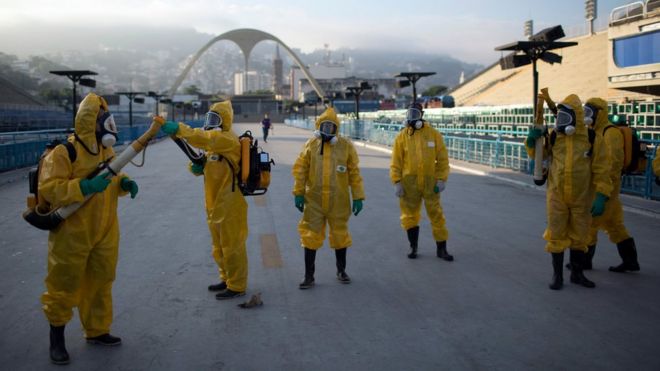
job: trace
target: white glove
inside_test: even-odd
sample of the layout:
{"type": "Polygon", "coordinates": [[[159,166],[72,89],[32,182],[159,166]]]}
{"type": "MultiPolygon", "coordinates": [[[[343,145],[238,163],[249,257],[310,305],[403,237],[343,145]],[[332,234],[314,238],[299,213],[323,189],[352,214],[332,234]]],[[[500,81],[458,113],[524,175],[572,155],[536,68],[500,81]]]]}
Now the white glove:
{"type": "Polygon", "coordinates": [[[401,197],[403,197],[404,193],[403,187],[402,186],[400,182],[396,182],[398,183],[395,183],[395,195],[400,198],[401,197]]]}
{"type": "Polygon", "coordinates": [[[436,183],[436,186],[438,190],[438,193],[440,193],[444,191],[446,184],[444,181],[440,180],[439,179],[436,183]]]}

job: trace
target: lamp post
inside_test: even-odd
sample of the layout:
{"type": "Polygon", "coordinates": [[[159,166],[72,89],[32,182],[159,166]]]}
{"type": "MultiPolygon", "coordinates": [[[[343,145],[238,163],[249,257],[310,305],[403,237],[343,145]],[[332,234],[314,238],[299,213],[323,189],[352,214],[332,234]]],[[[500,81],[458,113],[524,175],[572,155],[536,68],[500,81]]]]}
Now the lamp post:
{"type": "MultiPolygon", "coordinates": [[[[159,94],[153,91],[148,91],[146,95],[154,99],[156,104],[155,112],[157,116],[159,113],[159,102],[161,102],[161,98],[167,96],[167,94],[159,94]]],[[[165,102],[165,100],[162,100],[162,102],[165,102]]]]}
{"type": "Polygon", "coordinates": [[[412,85],[413,91],[413,103],[415,103],[417,98],[416,89],[416,82],[423,77],[434,75],[437,74],[434,72],[402,72],[398,75],[393,77],[404,78],[407,80],[400,80],[395,83],[398,88],[403,88],[412,85]]]}
{"type": "Polygon", "coordinates": [[[529,41],[520,41],[511,43],[495,48],[496,51],[512,51],[514,52],[500,59],[500,65],[502,69],[511,69],[523,66],[531,63],[533,70],[533,112],[535,113],[536,109],[538,90],[538,81],[537,60],[540,59],[550,64],[561,63],[562,59],[560,55],[550,52],[550,50],[573,46],[579,44],[576,42],[563,42],[555,41],[565,36],[563,29],[560,25],[542,30],[530,37],[529,41]]]}
{"type": "MultiPolygon", "coordinates": [[[[560,25],[547,28],[531,36],[528,41],[520,41],[511,43],[495,48],[495,50],[504,51],[512,51],[512,53],[500,59],[500,65],[502,69],[512,69],[532,63],[533,73],[533,114],[536,119],[537,115],[538,80],[537,61],[540,59],[550,64],[561,63],[562,59],[560,55],[550,52],[552,50],[577,45],[577,42],[560,42],[555,40],[562,39],[565,35],[562,27],[560,25]]],[[[534,167],[533,178],[536,185],[541,185],[545,183],[546,179],[543,173],[543,142],[537,139],[535,150],[534,167]]],[[[542,107],[538,107],[541,108],[539,119],[534,120],[536,129],[543,129],[542,107]]]]}
{"type": "Polygon", "coordinates": [[[65,76],[71,80],[73,84],[72,95],[72,125],[75,126],[76,108],[77,102],[76,87],[76,83],[79,82],[83,86],[93,87],[92,88],[96,87],[96,81],[90,78],[83,78],[83,76],[98,75],[96,72],[88,70],[60,70],[56,71],[49,71],[49,73],[61,76],[65,76]]]}
{"type": "Polygon", "coordinates": [[[143,95],[146,93],[142,92],[138,92],[128,91],[126,92],[116,92],[117,95],[121,95],[126,96],[129,100],[129,127],[132,128],[132,122],[133,124],[132,115],[132,104],[134,100],[138,103],[144,103],[144,98],[140,98],[136,97],[139,95],[143,95]]]}
{"type": "Polygon", "coordinates": [[[365,81],[363,81],[357,86],[350,86],[346,88],[351,94],[353,94],[355,101],[355,110],[356,120],[359,120],[359,108],[360,110],[359,104],[360,96],[364,90],[372,90],[370,89],[374,88],[365,81]]]}

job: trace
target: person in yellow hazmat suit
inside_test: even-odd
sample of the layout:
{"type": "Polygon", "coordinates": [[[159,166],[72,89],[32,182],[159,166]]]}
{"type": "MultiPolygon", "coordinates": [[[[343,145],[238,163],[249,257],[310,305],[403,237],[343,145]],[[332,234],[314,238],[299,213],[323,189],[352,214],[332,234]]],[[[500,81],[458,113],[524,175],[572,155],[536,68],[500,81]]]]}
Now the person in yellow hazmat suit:
{"type": "Polygon", "coordinates": [[[220,282],[209,286],[207,290],[217,292],[216,299],[221,300],[243,296],[247,288],[248,268],[246,242],[248,233],[247,218],[247,204],[237,184],[240,155],[240,144],[238,136],[232,131],[233,111],[230,100],[212,104],[206,116],[204,127],[194,129],[183,123],[166,122],[161,129],[166,133],[185,140],[191,145],[205,151],[206,162],[203,166],[189,165],[194,175],[204,175],[205,199],[208,226],[212,237],[212,255],[218,265],[220,282]]]}
{"type": "Polygon", "coordinates": [[[345,273],[347,249],[353,243],[348,228],[348,222],[351,212],[357,216],[362,209],[365,198],[363,184],[358,165],[359,159],[353,144],[347,139],[338,134],[340,122],[334,110],[331,106],[321,114],[316,121],[315,136],[306,142],[293,166],[292,173],[294,180],[293,192],[295,205],[303,214],[298,226],[302,246],[304,250],[305,272],[304,280],[299,285],[300,290],[313,287],[314,279],[316,251],[323,246],[326,224],[329,224],[329,243],[336,256],[337,278],[340,282],[346,284],[350,283],[350,277],[345,273]]]}
{"type": "MultiPolygon", "coordinates": [[[[596,285],[584,276],[583,269],[586,255],[591,217],[602,215],[607,201],[612,192],[607,153],[603,148],[603,141],[595,135],[592,145],[588,129],[584,123],[584,119],[582,103],[577,95],[571,94],[559,104],[555,128],[548,138],[546,158],[551,156],[546,199],[547,215],[547,227],[543,236],[546,241],[546,251],[552,254],[553,280],[550,285],[551,290],[560,290],[563,286],[563,275],[562,268],[565,250],[570,248],[571,282],[591,289],[596,285]]],[[[534,158],[536,140],[540,140],[543,135],[541,130],[531,128],[525,143],[529,158],[534,158]]]]}
{"type": "Polygon", "coordinates": [[[447,231],[440,198],[440,194],[445,188],[449,173],[448,155],[442,135],[423,119],[423,110],[421,104],[414,102],[408,108],[406,120],[406,127],[399,133],[394,142],[390,168],[390,178],[395,187],[395,195],[399,198],[401,227],[406,231],[410,247],[408,258],[413,259],[417,257],[421,205],[423,199],[436,244],[436,253],[438,257],[447,261],[453,261],[453,256],[448,253],[447,248],[448,231],[447,231]]]}
{"type": "Polygon", "coordinates": [[[596,247],[598,230],[604,230],[608,235],[611,242],[616,244],[622,263],[617,266],[612,266],[608,269],[613,272],[639,271],[640,269],[637,259],[637,252],[634,239],[629,234],[624,224],[622,203],[619,197],[621,186],[621,177],[624,164],[624,146],[622,133],[613,125],[609,123],[607,102],[600,98],[591,98],[584,104],[584,113],[585,123],[592,126],[597,138],[602,138],[604,147],[608,158],[608,171],[612,186],[611,194],[602,215],[596,216],[592,220],[588,244],[588,250],[583,269],[592,269],[592,261],[596,247]]]}
{"type": "Polygon", "coordinates": [[[78,307],[79,316],[88,343],[106,345],[119,345],[122,339],[109,334],[113,315],[111,291],[118,259],[119,227],[117,212],[118,197],[130,193],[133,199],[138,191],[137,184],[122,173],[110,179],[100,175],[88,178],[101,163],[115,156],[112,146],[117,140],[117,129],[105,99],[93,93],[89,93],[80,104],[75,121],[75,132],[68,140],[75,150],[75,156],[63,145],[58,145],[43,159],[38,184],[39,192],[53,209],[84,200],[87,195],[93,195],[82,207],[49,233],[48,269],[45,281],[46,291],[41,298],[44,312],[50,324],[50,359],[55,364],[67,364],[70,358],[65,346],[64,330],[73,315],[72,307],[78,307]]]}

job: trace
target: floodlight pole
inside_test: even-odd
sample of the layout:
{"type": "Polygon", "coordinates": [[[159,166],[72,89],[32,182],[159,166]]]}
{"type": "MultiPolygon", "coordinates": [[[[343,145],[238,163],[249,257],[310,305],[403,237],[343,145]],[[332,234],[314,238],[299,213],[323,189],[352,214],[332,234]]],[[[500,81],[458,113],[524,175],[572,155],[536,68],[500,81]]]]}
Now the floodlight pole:
{"type": "Polygon", "coordinates": [[[141,92],[136,92],[130,91],[128,92],[118,92],[115,94],[126,96],[129,100],[129,127],[132,128],[132,122],[133,124],[132,115],[132,106],[133,100],[137,95],[141,95],[145,94],[141,92]]]}
{"type": "Polygon", "coordinates": [[[97,73],[93,71],[85,70],[65,70],[63,71],[49,71],[49,73],[61,76],[65,76],[71,80],[73,84],[72,93],[72,127],[75,127],[76,110],[77,102],[77,92],[76,85],[80,80],[83,76],[92,75],[97,75],[97,73]]]}
{"type": "Polygon", "coordinates": [[[355,110],[356,120],[359,120],[360,100],[360,96],[365,90],[369,90],[373,87],[368,84],[369,83],[364,82],[357,86],[352,86],[345,88],[354,95],[355,101],[355,110]]]}
{"type": "Polygon", "coordinates": [[[416,82],[423,77],[434,75],[437,74],[434,72],[403,72],[399,74],[394,77],[399,77],[406,78],[412,86],[413,94],[413,102],[411,103],[415,103],[417,94],[416,93],[416,82]]]}
{"type": "Polygon", "coordinates": [[[537,106],[538,84],[539,76],[537,69],[537,59],[533,57],[532,61],[533,71],[533,100],[532,98],[533,104],[533,111],[532,111],[535,116],[536,112],[537,106]]]}

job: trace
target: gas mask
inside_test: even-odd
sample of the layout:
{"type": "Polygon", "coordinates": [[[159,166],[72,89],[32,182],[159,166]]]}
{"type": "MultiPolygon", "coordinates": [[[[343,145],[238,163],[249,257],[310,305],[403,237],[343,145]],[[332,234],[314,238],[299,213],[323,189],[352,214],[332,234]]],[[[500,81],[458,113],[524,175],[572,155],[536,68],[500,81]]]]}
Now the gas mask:
{"type": "Polygon", "coordinates": [[[576,130],[576,116],[574,110],[569,107],[565,105],[558,105],[558,110],[556,124],[556,128],[557,132],[564,134],[568,136],[575,134],[576,130]]]}
{"type": "Polygon", "coordinates": [[[593,126],[596,122],[599,109],[587,103],[583,106],[584,114],[584,119],[585,125],[589,126],[593,126]]]}
{"type": "Polygon", "coordinates": [[[101,143],[105,148],[111,148],[116,142],[118,138],[117,134],[118,132],[114,119],[113,115],[108,112],[104,112],[97,120],[97,130],[96,135],[97,141],[101,143]]]}
{"type": "Polygon", "coordinates": [[[335,144],[338,140],[336,136],[337,132],[337,124],[331,121],[322,121],[319,127],[319,130],[315,131],[315,136],[322,139],[323,142],[327,142],[331,144],[335,144]]]}
{"type": "Polygon", "coordinates": [[[218,113],[211,111],[209,111],[206,115],[204,126],[204,130],[210,130],[218,128],[222,128],[222,118],[218,113]]]}
{"type": "Polygon", "coordinates": [[[415,106],[411,106],[408,110],[406,114],[406,121],[407,125],[414,128],[415,129],[421,129],[423,125],[422,117],[423,113],[423,111],[415,106]]]}

